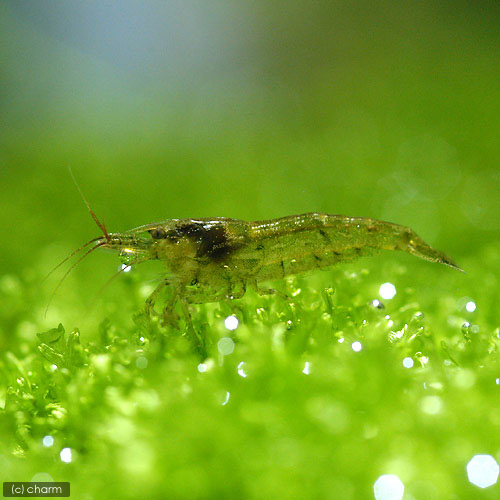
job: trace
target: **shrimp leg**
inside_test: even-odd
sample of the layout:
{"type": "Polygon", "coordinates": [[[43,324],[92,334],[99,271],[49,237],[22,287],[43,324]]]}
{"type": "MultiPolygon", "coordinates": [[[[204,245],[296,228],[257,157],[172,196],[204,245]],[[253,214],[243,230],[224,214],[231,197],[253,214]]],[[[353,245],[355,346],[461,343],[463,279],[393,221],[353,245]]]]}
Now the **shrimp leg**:
{"type": "Polygon", "coordinates": [[[251,285],[254,290],[258,295],[263,296],[269,296],[271,295],[279,297],[284,300],[289,300],[290,297],[282,292],[276,289],[272,288],[262,288],[258,286],[257,280],[252,280],[251,285]]]}
{"type": "Polygon", "coordinates": [[[149,315],[153,314],[157,314],[154,309],[154,305],[158,296],[163,289],[163,288],[168,286],[172,282],[168,278],[161,281],[161,282],[148,297],[145,304],[145,312],[149,315]]]}

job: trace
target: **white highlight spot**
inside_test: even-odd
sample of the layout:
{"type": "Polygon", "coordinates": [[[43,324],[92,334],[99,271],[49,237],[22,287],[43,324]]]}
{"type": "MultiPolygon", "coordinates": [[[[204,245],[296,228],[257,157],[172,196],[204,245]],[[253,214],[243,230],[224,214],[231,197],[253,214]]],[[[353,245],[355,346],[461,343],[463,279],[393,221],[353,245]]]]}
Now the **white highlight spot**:
{"type": "Polygon", "coordinates": [[[474,312],[476,309],[476,305],[474,301],[470,301],[466,303],[465,307],[468,313],[469,312],[474,312]]]}
{"type": "Polygon", "coordinates": [[[412,368],[414,366],[414,362],[412,358],[410,357],[405,357],[402,362],[404,367],[408,369],[412,368]]]}
{"type": "Polygon", "coordinates": [[[428,363],[429,361],[429,357],[427,356],[421,355],[423,356],[420,356],[419,360],[422,365],[424,365],[428,363]]]}
{"type": "Polygon", "coordinates": [[[130,272],[132,268],[131,267],[130,265],[122,264],[120,270],[123,272],[130,272]]]}
{"type": "Polygon", "coordinates": [[[60,460],[66,463],[70,463],[72,460],[72,453],[71,449],[67,447],[68,448],[63,448],[60,453],[60,460]]]}
{"type": "Polygon", "coordinates": [[[495,459],[490,455],[475,455],[466,466],[468,478],[471,483],[481,488],[489,487],[497,482],[499,474],[499,466],[495,459]]]}
{"type": "Polygon", "coordinates": [[[225,327],[229,330],[234,330],[238,327],[239,321],[237,317],[233,315],[226,317],[224,323],[225,323],[225,327]]]}
{"type": "Polygon", "coordinates": [[[223,406],[227,404],[230,398],[230,392],[226,392],[226,397],[224,401],[223,403],[222,401],[222,404],[223,406]]]}
{"type": "Polygon", "coordinates": [[[237,373],[242,377],[247,377],[247,375],[243,368],[244,364],[244,362],[240,362],[238,365],[237,369],[237,373]]]}
{"type": "Polygon", "coordinates": [[[381,285],[379,291],[380,296],[384,299],[388,299],[389,300],[393,298],[396,294],[396,290],[395,286],[391,283],[388,282],[381,285]]]}
{"type": "Polygon", "coordinates": [[[54,443],[54,438],[50,435],[46,435],[42,440],[42,444],[46,447],[51,447],[54,443]]]}
{"type": "Polygon", "coordinates": [[[207,365],[204,363],[200,363],[197,368],[200,373],[203,373],[207,371],[207,365]]]}
{"type": "Polygon", "coordinates": [[[500,385],[500,378],[496,378],[495,381],[496,385],[500,385]]]}
{"type": "Polygon", "coordinates": [[[339,338],[338,341],[338,343],[343,343],[345,339],[343,338],[339,338]]]}
{"type": "Polygon", "coordinates": [[[374,494],[376,500],[400,500],[403,498],[404,490],[404,485],[400,479],[395,475],[383,475],[378,478],[374,484],[374,494]]]}
{"type": "Polygon", "coordinates": [[[362,350],[362,344],[358,341],[354,341],[351,346],[353,351],[356,352],[358,352],[362,350]]]}
{"type": "Polygon", "coordinates": [[[219,352],[223,355],[228,355],[233,353],[235,345],[233,340],[229,337],[223,337],[218,341],[217,346],[219,352]]]}
{"type": "Polygon", "coordinates": [[[304,370],[303,368],[302,373],[306,374],[307,375],[311,374],[310,373],[310,364],[307,360],[305,363],[304,370]]]}

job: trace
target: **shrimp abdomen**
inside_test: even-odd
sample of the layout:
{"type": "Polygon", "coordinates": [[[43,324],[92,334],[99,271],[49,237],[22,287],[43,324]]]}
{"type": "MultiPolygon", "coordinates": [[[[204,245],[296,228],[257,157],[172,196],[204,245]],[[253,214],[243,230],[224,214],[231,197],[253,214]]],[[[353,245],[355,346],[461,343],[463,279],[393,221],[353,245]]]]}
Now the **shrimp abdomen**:
{"type": "Polygon", "coordinates": [[[410,228],[396,224],[362,217],[351,217],[318,213],[306,213],[306,214],[250,223],[248,231],[249,249],[255,255],[259,254],[261,265],[254,276],[258,279],[278,279],[290,274],[296,274],[315,269],[330,267],[338,263],[352,260],[358,257],[372,254],[379,250],[400,250],[429,261],[441,263],[460,269],[446,255],[427,244],[410,228]]]}

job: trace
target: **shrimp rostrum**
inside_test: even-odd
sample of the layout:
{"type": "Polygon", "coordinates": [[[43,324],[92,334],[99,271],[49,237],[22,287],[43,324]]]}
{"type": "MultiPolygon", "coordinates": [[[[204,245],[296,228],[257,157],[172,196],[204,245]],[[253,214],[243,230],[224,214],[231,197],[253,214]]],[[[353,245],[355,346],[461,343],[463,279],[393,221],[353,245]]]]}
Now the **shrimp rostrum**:
{"type": "Polygon", "coordinates": [[[166,267],[166,276],[147,300],[146,308],[150,313],[158,296],[167,286],[172,290],[166,309],[172,310],[178,300],[184,304],[215,302],[230,298],[241,298],[249,286],[261,294],[275,291],[259,288],[263,282],[325,268],[382,250],[400,250],[431,262],[440,263],[461,270],[449,257],[425,243],[412,229],[400,225],[368,218],[311,213],[261,221],[249,222],[227,218],[175,219],[149,224],[121,233],[109,233],[91,212],[96,221],[103,231],[104,236],[90,241],[95,244],[88,253],[99,247],[108,248],[119,252],[123,263],[133,265],[149,260],[161,260],[166,267]]]}

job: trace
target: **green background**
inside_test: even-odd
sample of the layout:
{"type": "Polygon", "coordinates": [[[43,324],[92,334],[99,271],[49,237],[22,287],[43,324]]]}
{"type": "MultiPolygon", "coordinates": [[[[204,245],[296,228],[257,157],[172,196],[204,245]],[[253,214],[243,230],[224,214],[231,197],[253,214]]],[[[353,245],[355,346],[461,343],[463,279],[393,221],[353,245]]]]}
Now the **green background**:
{"type": "Polygon", "coordinates": [[[40,472],[72,483],[73,498],[135,497],[138,493],[168,498],[373,498],[373,483],[381,474],[396,474],[405,485],[405,499],[444,498],[498,498],[498,485],[482,490],[468,482],[465,467],[474,454],[485,453],[500,461],[498,368],[500,228],[500,122],[500,9],[495,2],[147,2],[49,2],[5,1],[0,4],[0,288],[1,412],[0,477],[6,481],[27,481],[40,472]],[[60,287],[46,315],[44,311],[63,269],[43,282],[44,275],[75,248],[99,234],[67,171],[69,165],[99,218],[114,232],[169,218],[222,216],[252,220],[316,211],[377,218],[409,226],[467,270],[465,275],[400,254],[388,253],[308,277],[275,284],[296,297],[292,304],[249,294],[236,303],[195,307],[193,326],[207,338],[207,372],[198,372],[199,359],[180,333],[163,328],[140,313],[145,298],[162,272],[159,262],[120,276],[104,292],[99,289],[120,265],[115,255],[98,251],[81,263],[60,287]],[[63,323],[67,339],[78,326],[81,345],[73,356],[65,342],[35,336],[63,323]],[[371,307],[382,283],[392,282],[399,293],[380,310],[371,307]],[[232,336],[235,352],[224,357],[217,349],[218,338],[232,336]],[[241,325],[232,333],[224,328],[224,316],[236,314],[241,325]],[[62,463],[58,452],[67,446],[73,450],[73,463],[62,463]],[[45,434],[57,439],[50,449],[40,444],[45,434]],[[238,376],[238,364],[244,360],[249,376],[238,376]],[[401,366],[404,356],[415,360],[412,370],[401,366]],[[146,369],[137,367],[138,356],[149,360],[146,369]],[[465,302],[475,301],[476,312],[465,311],[465,302]],[[355,340],[364,346],[358,354],[350,348],[355,340]],[[310,376],[301,373],[306,361],[310,362],[310,376]],[[43,357],[36,346],[50,346],[43,357]],[[222,406],[227,390],[232,398],[222,406]]]}

